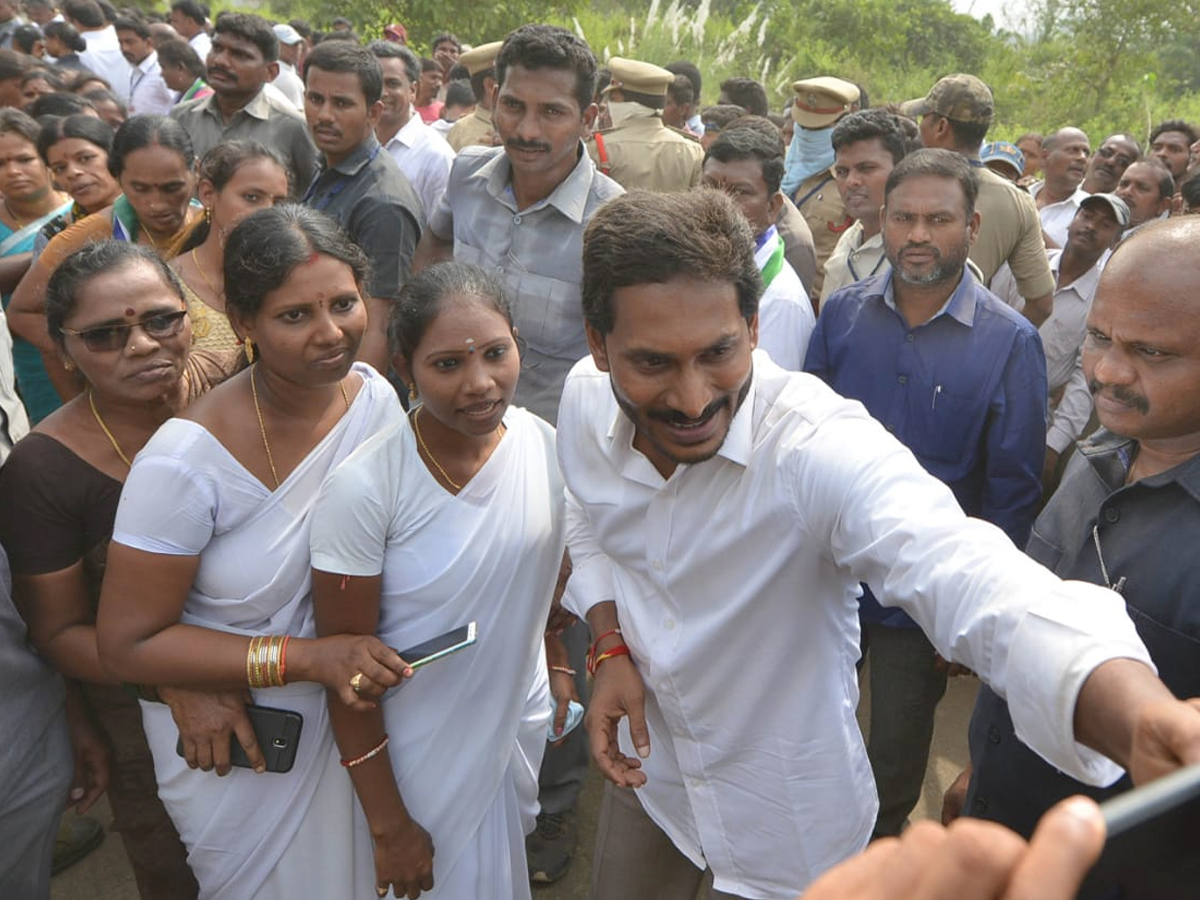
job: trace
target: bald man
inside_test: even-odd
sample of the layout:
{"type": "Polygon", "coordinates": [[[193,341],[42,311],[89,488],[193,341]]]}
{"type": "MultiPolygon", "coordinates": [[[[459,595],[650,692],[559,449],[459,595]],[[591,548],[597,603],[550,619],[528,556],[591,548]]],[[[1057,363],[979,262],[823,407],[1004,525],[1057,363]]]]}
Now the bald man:
{"type": "Polygon", "coordinates": [[[1074,218],[1080,203],[1087,195],[1080,186],[1087,172],[1088,161],[1091,154],[1089,139],[1079,128],[1065,127],[1044,138],[1042,146],[1044,181],[1033,186],[1030,191],[1038,210],[1043,232],[1047,238],[1056,247],[1064,246],[1067,238],[1067,228],[1074,218]]]}
{"type": "MultiPolygon", "coordinates": [[[[1118,246],[1104,270],[1088,317],[1082,364],[1102,429],[1079,445],[1056,492],[1037,520],[1026,553],[1065,579],[1105,585],[1119,592],[1165,683],[1178,698],[1200,694],[1200,601],[1193,587],[1200,579],[1200,557],[1193,551],[1200,534],[1200,286],[1200,218],[1182,217],[1151,225],[1118,246]]],[[[1103,791],[1087,787],[1044,762],[1015,735],[1005,702],[987,687],[982,688],[970,725],[971,758],[975,768],[962,812],[998,821],[1028,838],[1038,818],[1056,801],[1080,792],[1100,800],[1129,788],[1128,776],[1103,791]]]]}

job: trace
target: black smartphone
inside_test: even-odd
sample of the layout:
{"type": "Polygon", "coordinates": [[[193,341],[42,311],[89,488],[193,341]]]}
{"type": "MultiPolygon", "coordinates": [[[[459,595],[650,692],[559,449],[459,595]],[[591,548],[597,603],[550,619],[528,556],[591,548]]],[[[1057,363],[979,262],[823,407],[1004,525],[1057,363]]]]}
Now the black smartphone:
{"type": "Polygon", "coordinates": [[[1200,763],[1183,769],[1106,801],[1101,807],[1107,825],[1107,839],[1102,855],[1087,877],[1078,895],[1079,900],[1175,900],[1200,895],[1200,853],[1196,850],[1200,835],[1200,763]]]}
{"type": "Polygon", "coordinates": [[[429,640],[397,652],[414,670],[475,643],[477,638],[477,623],[473,621],[429,640]]]}
{"type": "MultiPolygon", "coordinates": [[[[303,723],[302,714],[293,711],[247,704],[246,710],[265,760],[268,772],[279,773],[289,772],[294,764],[303,723]]],[[[251,762],[234,734],[231,738],[231,765],[251,769],[251,762]]],[[[179,756],[184,756],[182,737],[177,743],[176,751],[179,756]]]]}

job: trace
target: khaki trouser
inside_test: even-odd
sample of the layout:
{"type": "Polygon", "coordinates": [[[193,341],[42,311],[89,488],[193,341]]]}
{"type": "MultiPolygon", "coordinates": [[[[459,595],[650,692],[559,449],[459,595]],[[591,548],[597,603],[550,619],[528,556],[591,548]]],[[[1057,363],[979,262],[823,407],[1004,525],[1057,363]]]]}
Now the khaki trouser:
{"type": "Polygon", "coordinates": [[[669,838],[644,811],[633,790],[606,783],[597,830],[590,898],[594,900],[729,900],[742,900],[737,896],[713,890],[711,871],[702,871],[677,849],[669,838]]]}

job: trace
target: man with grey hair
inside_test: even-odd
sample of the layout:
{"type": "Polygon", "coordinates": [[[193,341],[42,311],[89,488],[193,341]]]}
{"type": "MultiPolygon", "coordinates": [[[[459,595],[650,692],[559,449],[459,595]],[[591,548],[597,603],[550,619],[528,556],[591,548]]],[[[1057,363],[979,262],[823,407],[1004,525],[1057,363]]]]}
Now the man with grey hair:
{"type": "Polygon", "coordinates": [[[1042,149],[1044,180],[1030,188],[1030,193],[1034,198],[1044,234],[1057,247],[1063,246],[1067,238],[1067,229],[1086,194],[1080,186],[1086,174],[1091,153],[1089,139],[1081,129],[1066,126],[1043,138],[1042,149]]]}

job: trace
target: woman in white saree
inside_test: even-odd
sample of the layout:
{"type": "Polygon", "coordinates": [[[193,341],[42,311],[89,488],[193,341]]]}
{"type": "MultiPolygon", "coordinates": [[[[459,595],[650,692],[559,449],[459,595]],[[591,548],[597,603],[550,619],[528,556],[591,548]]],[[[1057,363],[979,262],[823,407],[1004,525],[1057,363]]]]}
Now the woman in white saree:
{"type": "Polygon", "coordinates": [[[184,840],[203,898],[234,900],[359,896],[370,889],[370,844],[355,838],[353,794],[338,764],[322,687],[341,687],[344,701],[366,709],[374,688],[351,692],[347,680],[358,671],[367,672],[379,692],[398,681],[403,667],[396,653],[374,638],[349,636],[315,640],[310,590],[309,527],[316,494],[328,472],[374,434],[403,419],[393,389],[372,368],[351,363],[368,321],[360,291],[366,260],[330,220],[306,208],[283,206],[253,214],[229,235],[226,262],[227,308],[255,363],[165,424],[135,459],[120,501],[100,604],[98,635],[102,662],[125,682],[219,690],[229,713],[214,722],[188,722],[182,737],[165,705],[142,704],[161,797],[184,840]],[[293,768],[284,774],[229,767],[231,730],[257,770],[264,764],[245,713],[249,684],[255,704],[299,712],[304,717],[293,768]],[[229,773],[220,779],[189,766],[229,773]]]}
{"type": "MultiPolygon", "coordinates": [[[[537,776],[553,708],[542,641],[564,551],[563,492],[550,424],[510,404],[520,367],[512,318],[500,286],[487,272],[463,263],[445,263],[423,270],[407,285],[394,312],[391,330],[393,364],[422,403],[403,421],[369,440],[328,478],[317,504],[313,530],[314,599],[319,633],[376,633],[392,647],[412,646],[472,621],[478,621],[478,643],[424,668],[383,699],[380,710],[353,711],[331,698],[334,731],[375,841],[377,892],[462,900],[509,900],[530,895],[523,836],[532,828],[537,809],[537,776]]],[[[560,721],[573,690],[561,643],[551,638],[563,659],[554,674],[560,721]]]]}

